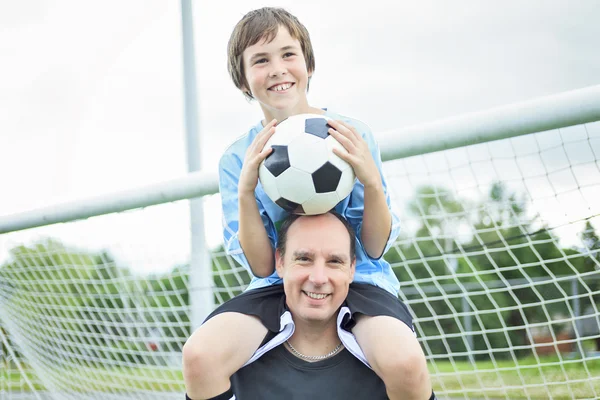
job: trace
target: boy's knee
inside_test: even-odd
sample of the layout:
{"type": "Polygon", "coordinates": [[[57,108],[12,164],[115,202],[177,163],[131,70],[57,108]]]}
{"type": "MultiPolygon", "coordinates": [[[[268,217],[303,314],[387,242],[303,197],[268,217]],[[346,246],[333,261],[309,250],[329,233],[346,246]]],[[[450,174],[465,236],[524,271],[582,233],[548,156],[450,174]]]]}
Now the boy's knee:
{"type": "Polygon", "coordinates": [[[185,375],[194,374],[200,373],[200,368],[203,364],[203,360],[204,356],[199,346],[196,346],[188,340],[184,345],[182,349],[183,370],[185,375]]]}
{"type": "Polygon", "coordinates": [[[232,374],[229,368],[223,360],[224,354],[208,346],[188,340],[184,345],[182,350],[183,362],[183,375],[187,394],[190,399],[207,399],[212,398],[225,391],[230,385],[229,381],[232,374]]]}
{"type": "Polygon", "coordinates": [[[224,354],[220,354],[219,349],[206,346],[201,343],[196,343],[193,341],[188,340],[184,345],[182,350],[183,368],[184,376],[188,378],[201,379],[204,377],[209,377],[219,373],[219,368],[225,365],[226,357],[224,354]]]}

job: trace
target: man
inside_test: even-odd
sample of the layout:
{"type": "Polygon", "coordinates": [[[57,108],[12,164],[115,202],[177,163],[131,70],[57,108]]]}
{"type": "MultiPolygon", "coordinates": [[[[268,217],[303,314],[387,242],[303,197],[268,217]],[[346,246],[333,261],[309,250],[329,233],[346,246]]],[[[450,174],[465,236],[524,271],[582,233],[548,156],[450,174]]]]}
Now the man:
{"type": "MultiPolygon", "coordinates": [[[[339,214],[332,212],[316,216],[291,215],[282,222],[275,255],[277,274],[282,278],[283,284],[258,291],[250,290],[223,304],[210,315],[207,320],[221,313],[235,311],[256,317],[269,331],[261,345],[244,366],[231,374],[229,390],[210,400],[279,399],[375,399],[388,399],[385,384],[372,369],[351,331],[360,315],[377,315],[381,313],[399,319],[412,329],[412,319],[405,305],[397,301],[401,306],[381,309],[364,284],[352,284],[354,291],[349,291],[355,270],[355,234],[350,224],[339,214]]],[[[393,296],[382,290],[382,296],[393,296]]]]}
{"type": "Polygon", "coordinates": [[[317,216],[291,216],[282,224],[276,255],[276,271],[282,279],[285,296],[281,303],[280,323],[284,328],[261,348],[266,353],[234,374],[231,379],[233,391],[239,400],[259,398],[264,399],[387,399],[385,385],[379,377],[348,350],[341,341],[339,332],[346,337],[345,343],[361,352],[351,335],[339,327],[349,316],[349,309],[343,305],[353,278],[355,265],[354,232],[344,218],[336,214],[329,213],[317,216]],[[281,336],[287,329],[294,333],[281,336]]]}

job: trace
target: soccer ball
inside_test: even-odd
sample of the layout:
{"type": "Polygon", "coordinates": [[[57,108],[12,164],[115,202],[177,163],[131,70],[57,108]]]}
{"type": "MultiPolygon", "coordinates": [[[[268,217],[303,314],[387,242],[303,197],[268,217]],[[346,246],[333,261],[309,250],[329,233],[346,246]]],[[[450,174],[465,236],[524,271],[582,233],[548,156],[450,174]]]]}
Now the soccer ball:
{"type": "Polygon", "coordinates": [[[309,215],[321,214],[329,211],[350,194],[355,182],[355,175],[351,165],[334,154],[332,149],[336,147],[344,151],[344,147],[328,133],[327,117],[316,114],[300,114],[288,118],[279,123],[274,134],[266,143],[265,147],[272,147],[273,151],[259,166],[259,179],[264,190],[271,200],[290,213],[309,215]]]}

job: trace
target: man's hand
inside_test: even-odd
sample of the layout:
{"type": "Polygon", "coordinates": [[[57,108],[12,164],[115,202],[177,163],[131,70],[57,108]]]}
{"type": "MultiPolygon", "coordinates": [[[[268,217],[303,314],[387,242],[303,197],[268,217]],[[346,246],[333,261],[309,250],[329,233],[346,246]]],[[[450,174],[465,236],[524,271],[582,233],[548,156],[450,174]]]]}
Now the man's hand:
{"type": "Polygon", "coordinates": [[[333,152],[351,165],[359,181],[367,188],[378,188],[382,185],[380,173],[370,151],[367,143],[357,131],[354,127],[340,120],[329,120],[328,123],[332,128],[329,129],[329,133],[346,149],[346,152],[338,148],[333,147],[333,152]]]}
{"type": "Polygon", "coordinates": [[[249,193],[253,194],[258,183],[258,170],[261,163],[272,151],[272,148],[264,148],[265,144],[274,133],[277,120],[272,119],[261,131],[255,138],[247,150],[240,174],[238,185],[238,192],[240,196],[249,193]]]}

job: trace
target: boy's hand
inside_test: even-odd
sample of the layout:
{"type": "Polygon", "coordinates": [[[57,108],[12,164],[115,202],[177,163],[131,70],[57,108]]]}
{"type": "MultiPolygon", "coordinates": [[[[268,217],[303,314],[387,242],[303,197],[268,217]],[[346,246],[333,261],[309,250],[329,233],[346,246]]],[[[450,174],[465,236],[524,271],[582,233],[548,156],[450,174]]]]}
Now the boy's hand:
{"type": "Polygon", "coordinates": [[[348,151],[346,152],[334,147],[333,152],[351,165],[359,181],[366,187],[376,187],[381,186],[381,177],[379,171],[370,151],[367,143],[353,126],[340,120],[329,120],[328,123],[331,127],[328,132],[348,151]]]}
{"type": "Polygon", "coordinates": [[[255,138],[247,150],[240,174],[238,185],[238,193],[240,194],[254,193],[258,182],[258,170],[261,162],[272,152],[272,148],[263,148],[268,140],[274,133],[277,120],[273,118],[261,131],[255,138]]]}

